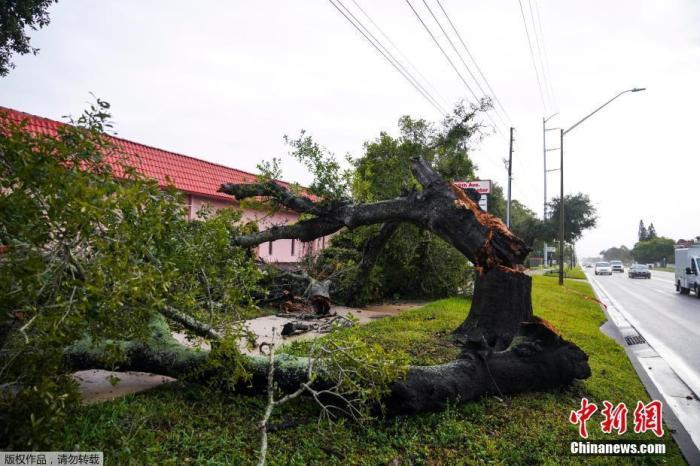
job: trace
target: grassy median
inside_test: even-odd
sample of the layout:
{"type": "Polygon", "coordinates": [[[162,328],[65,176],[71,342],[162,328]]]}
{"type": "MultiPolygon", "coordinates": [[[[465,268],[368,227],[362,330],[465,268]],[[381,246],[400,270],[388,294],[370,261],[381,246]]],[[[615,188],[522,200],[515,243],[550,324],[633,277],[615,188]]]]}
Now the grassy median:
{"type": "MultiPolygon", "coordinates": [[[[280,428],[270,433],[268,464],[386,464],[398,459],[398,464],[579,464],[584,458],[569,455],[569,443],[578,438],[576,427],[568,423],[569,411],[578,408],[583,396],[602,407],[602,401],[625,402],[629,408],[628,429],[632,430],[632,412],[638,400],[648,401],[648,397],[623,349],[598,330],[606,319],[599,306],[580,295],[593,295],[587,282],[570,281],[564,289],[547,277],[534,277],[533,302],[536,314],[554,323],[566,338],[573,341],[589,354],[593,376],[568,388],[546,392],[489,398],[451,407],[445,412],[377,421],[364,425],[341,421],[331,427],[317,425],[317,408],[303,399],[283,406],[274,414],[272,423],[280,428]]],[[[249,464],[255,462],[258,446],[257,423],[265,406],[262,398],[219,393],[197,386],[174,383],[147,392],[100,404],[87,406],[65,428],[64,443],[52,449],[103,450],[108,464],[249,464]]],[[[450,344],[449,334],[464,318],[470,302],[460,299],[446,299],[351,330],[362,338],[408,351],[414,364],[434,364],[452,359],[458,351],[450,344]]],[[[630,458],[620,457],[592,457],[585,460],[594,464],[642,463],[682,464],[684,459],[668,433],[661,441],[668,446],[664,456],[630,458]]],[[[589,423],[590,440],[658,441],[654,434],[602,434],[598,423],[602,419],[597,412],[589,423]]],[[[292,352],[303,351],[303,344],[288,348],[292,352]]]]}
{"type": "MultiPolygon", "coordinates": [[[[586,279],[585,273],[581,267],[577,266],[572,269],[567,266],[564,270],[564,275],[565,279],[584,280],[586,279]]],[[[552,278],[558,278],[559,271],[558,268],[551,268],[547,270],[542,276],[552,278]]]]}

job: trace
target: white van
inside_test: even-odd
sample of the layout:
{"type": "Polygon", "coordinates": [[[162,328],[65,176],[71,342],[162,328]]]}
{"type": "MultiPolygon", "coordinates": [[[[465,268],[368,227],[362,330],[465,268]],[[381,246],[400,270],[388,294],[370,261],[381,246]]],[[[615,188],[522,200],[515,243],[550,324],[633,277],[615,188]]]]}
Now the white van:
{"type": "Polygon", "coordinates": [[[692,290],[700,300],[700,244],[694,244],[687,248],[679,248],[675,249],[675,274],[676,290],[682,294],[689,294],[692,290]]]}

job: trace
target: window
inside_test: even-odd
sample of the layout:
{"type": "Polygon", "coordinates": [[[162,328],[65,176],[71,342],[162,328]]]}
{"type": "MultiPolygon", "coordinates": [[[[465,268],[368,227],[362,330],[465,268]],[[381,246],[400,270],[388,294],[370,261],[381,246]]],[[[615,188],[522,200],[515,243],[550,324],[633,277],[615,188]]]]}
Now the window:
{"type": "Polygon", "coordinates": [[[295,253],[295,239],[292,239],[291,242],[291,255],[293,256],[295,253]]]}
{"type": "Polygon", "coordinates": [[[273,254],[273,243],[270,241],[268,244],[268,254],[271,255],[273,254]]]}

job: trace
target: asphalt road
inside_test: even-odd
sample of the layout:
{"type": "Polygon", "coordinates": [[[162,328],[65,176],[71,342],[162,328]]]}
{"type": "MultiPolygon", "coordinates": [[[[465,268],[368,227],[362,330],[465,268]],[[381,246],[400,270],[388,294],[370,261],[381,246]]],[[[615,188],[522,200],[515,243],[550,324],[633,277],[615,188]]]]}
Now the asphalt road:
{"type": "Polygon", "coordinates": [[[656,341],[664,345],[665,359],[670,359],[669,363],[673,366],[672,360],[676,358],[688,377],[681,377],[699,395],[697,382],[700,378],[700,300],[693,295],[681,295],[675,291],[674,274],[668,272],[652,271],[652,279],[631,279],[627,277],[627,270],[623,273],[615,273],[611,276],[593,276],[592,269],[585,269],[591,279],[595,280],[601,288],[627,311],[636,321],[635,326],[638,332],[650,342],[656,341]]]}

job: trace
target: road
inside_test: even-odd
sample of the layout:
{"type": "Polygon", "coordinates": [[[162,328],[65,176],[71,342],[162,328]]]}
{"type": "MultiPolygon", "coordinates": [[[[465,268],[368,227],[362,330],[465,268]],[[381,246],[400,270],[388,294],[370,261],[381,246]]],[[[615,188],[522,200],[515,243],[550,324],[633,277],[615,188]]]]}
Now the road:
{"type": "Polygon", "coordinates": [[[633,318],[632,322],[637,330],[668,362],[689,387],[700,396],[700,300],[693,295],[681,295],[675,291],[673,273],[657,271],[652,271],[652,279],[629,279],[626,273],[616,273],[611,276],[594,276],[591,269],[586,269],[589,279],[595,281],[603,290],[633,318]]]}

